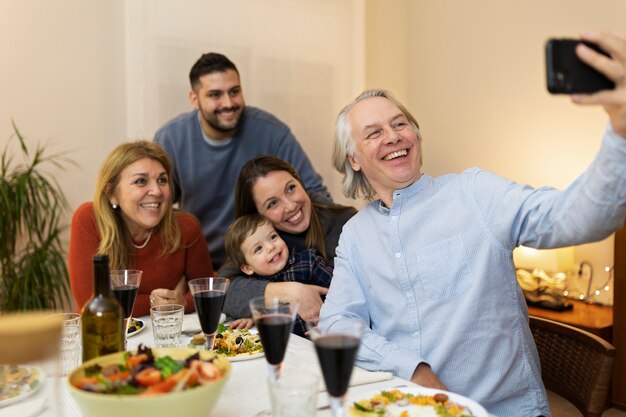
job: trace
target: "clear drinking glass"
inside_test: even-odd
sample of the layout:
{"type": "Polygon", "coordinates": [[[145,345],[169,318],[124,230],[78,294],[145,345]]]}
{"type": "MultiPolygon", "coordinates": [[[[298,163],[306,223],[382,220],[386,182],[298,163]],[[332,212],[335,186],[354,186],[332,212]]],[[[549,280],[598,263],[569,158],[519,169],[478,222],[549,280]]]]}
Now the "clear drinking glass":
{"type": "Polygon", "coordinates": [[[209,277],[207,278],[197,278],[189,281],[188,284],[193,297],[196,310],[205,337],[206,349],[212,350],[226,294],[230,282],[227,278],[215,277],[209,277]]]}
{"type": "Polygon", "coordinates": [[[289,302],[281,300],[277,298],[266,300],[265,297],[257,297],[250,300],[250,307],[255,324],[259,333],[264,350],[266,360],[269,366],[270,379],[278,380],[281,374],[283,361],[286,351],[290,333],[291,333],[299,304],[292,306],[289,302]]]}
{"type": "Polygon", "coordinates": [[[316,413],[318,386],[319,388],[319,376],[310,372],[302,371],[286,373],[278,380],[269,380],[269,388],[272,410],[271,414],[257,414],[257,417],[270,415],[273,417],[314,417],[316,413]]]}
{"type": "Polygon", "coordinates": [[[79,313],[58,313],[50,315],[45,319],[49,320],[63,320],[63,326],[60,349],[61,357],[61,376],[67,376],[71,371],[82,363],[82,346],[81,317],[79,313]]]}
{"type": "Polygon", "coordinates": [[[184,315],[184,306],[179,304],[161,304],[150,308],[151,321],[153,330],[154,343],[156,347],[176,347],[180,346],[180,342],[184,315]]]}
{"type": "Polygon", "coordinates": [[[125,345],[128,332],[128,328],[130,324],[134,305],[142,277],[143,271],[139,270],[132,270],[127,269],[123,270],[110,270],[111,288],[113,294],[123,308],[124,314],[124,329],[125,345]]]}
{"type": "Polygon", "coordinates": [[[316,328],[309,326],[309,334],[314,344],[329,397],[329,401],[333,417],[342,417],[346,414],[345,407],[349,383],[364,327],[363,322],[357,319],[343,319],[334,325],[332,330],[322,333],[316,328]]]}

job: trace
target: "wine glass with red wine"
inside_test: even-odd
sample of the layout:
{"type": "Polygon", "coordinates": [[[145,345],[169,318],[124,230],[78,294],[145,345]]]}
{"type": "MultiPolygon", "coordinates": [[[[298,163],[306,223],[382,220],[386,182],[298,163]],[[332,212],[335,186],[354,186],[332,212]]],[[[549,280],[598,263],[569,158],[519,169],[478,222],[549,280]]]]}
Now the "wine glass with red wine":
{"type": "Polygon", "coordinates": [[[280,376],[290,334],[292,330],[295,317],[297,314],[298,304],[292,306],[289,302],[281,300],[277,298],[266,300],[265,297],[256,297],[249,302],[253,318],[258,331],[265,354],[266,360],[269,366],[270,377],[274,380],[278,380],[280,376]]]}
{"type": "Polygon", "coordinates": [[[139,270],[126,269],[122,270],[110,270],[110,282],[112,293],[122,307],[124,314],[124,340],[126,341],[127,334],[129,325],[130,325],[133,309],[143,273],[143,271],[139,270]]]}
{"type": "Polygon", "coordinates": [[[334,325],[334,327],[325,333],[321,332],[317,328],[309,327],[309,335],[313,341],[329,397],[330,406],[333,417],[341,417],[345,415],[345,405],[349,383],[363,331],[363,321],[355,319],[344,319],[334,325]]]}
{"type": "Polygon", "coordinates": [[[214,277],[198,278],[189,281],[188,284],[193,297],[196,310],[205,339],[206,349],[212,350],[226,294],[229,284],[228,278],[214,277]]]}

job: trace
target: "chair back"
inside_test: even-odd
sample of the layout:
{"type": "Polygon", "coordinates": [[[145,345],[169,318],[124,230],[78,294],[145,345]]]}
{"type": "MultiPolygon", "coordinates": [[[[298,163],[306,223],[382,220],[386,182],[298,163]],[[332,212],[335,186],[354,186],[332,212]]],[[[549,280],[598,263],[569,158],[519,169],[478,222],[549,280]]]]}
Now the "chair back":
{"type": "Polygon", "coordinates": [[[581,329],[551,320],[530,316],[529,323],[538,351],[541,365],[542,379],[547,389],[561,396],[570,402],[586,417],[600,417],[607,406],[613,364],[616,353],[615,348],[602,338],[581,329]]]}

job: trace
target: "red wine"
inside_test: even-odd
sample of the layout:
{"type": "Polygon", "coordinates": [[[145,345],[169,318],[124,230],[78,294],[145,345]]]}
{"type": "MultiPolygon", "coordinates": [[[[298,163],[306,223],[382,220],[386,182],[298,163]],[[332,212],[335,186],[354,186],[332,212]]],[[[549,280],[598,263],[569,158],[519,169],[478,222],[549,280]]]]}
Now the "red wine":
{"type": "Polygon", "coordinates": [[[112,288],[113,295],[114,295],[122,307],[124,311],[124,318],[131,318],[133,308],[138,290],[138,287],[130,285],[123,285],[121,286],[117,286],[112,288]]]}
{"type": "Polygon", "coordinates": [[[324,378],[328,393],[332,396],[339,397],[343,396],[347,391],[356,356],[360,341],[357,337],[338,334],[336,335],[320,336],[314,343],[324,378]]]}
{"type": "Polygon", "coordinates": [[[273,365],[278,365],[283,361],[292,325],[292,319],[290,315],[286,314],[271,314],[269,315],[261,316],[257,318],[256,323],[264,350],[267,362],[273,365]]]}
{"type": "Polygon", "coordinates": [[[206,290],[194,293],[194,302],[203,333],[208,334],[216,333],[225,298],[225,291],[206,290]]]}

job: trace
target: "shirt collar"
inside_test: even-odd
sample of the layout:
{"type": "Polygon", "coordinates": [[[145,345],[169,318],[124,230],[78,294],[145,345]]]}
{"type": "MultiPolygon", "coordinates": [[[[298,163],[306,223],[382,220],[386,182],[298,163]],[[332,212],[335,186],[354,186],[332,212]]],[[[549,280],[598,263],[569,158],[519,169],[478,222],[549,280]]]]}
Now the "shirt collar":
{"type": "Polygon", "coordinates": [[[403,200],[410,197],[418,194],[423,191],[432,180],[432,178],[423,172],[419,179],[410,185],[406,187],[401,189],[397,189],[393,191],[393,207],[389,208],[385,207],[381,199],[376,200],[375,204],[379,212],[383,214],[389,215],[395,206],[403,200]]]}

